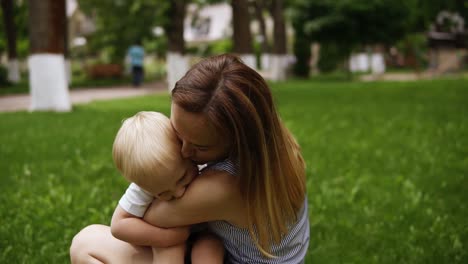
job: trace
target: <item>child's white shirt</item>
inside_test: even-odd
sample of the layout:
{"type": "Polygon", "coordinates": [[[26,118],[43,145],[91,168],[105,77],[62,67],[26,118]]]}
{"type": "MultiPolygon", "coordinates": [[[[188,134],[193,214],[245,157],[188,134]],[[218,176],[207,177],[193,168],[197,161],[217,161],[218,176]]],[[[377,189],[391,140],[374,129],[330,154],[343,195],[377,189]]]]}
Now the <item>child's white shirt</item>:
{"type": "Polygon", "coordinates": [[[131,183],[124,194],[119,201],[119,206],[127,212],[138,217],[142,217],[152,202],[155,198],[154,196],[141,188],[137,184],[131,183]]]}

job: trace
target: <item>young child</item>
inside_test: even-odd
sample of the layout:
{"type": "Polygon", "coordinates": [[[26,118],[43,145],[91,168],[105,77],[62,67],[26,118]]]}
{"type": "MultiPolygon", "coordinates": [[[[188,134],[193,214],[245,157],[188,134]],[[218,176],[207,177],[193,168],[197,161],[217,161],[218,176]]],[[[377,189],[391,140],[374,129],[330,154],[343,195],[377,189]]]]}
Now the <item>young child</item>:
{"type": "MultiPolygon", "coordinates": [[[[114,236],[119,239],[135,245],[151,246],[153,254],[153,263],[184,263],[186,248],[185,241],[189,234],[189,227],[171,228],[167,229],[154,226],[144,220],[144,214],[148,207],[159,199],[166,201],[179,198],[183,195],[189,184],[198,174],[198,169],[190,160],[182,158],[180,153],[181,145],[173,129],[170,121],[165,115],[155,112],[140,112],[125,120],[116,136],[113,147],[113,158],[116,166],[125,178],[131,183],[123,196],[120,200],[112,218],[111,231],[114,236]],[[142,240],[142,234],[152,234],[152,241],[142,240]]],[[[222,243],[213,236],[208,236],[194,242],[192,253],[192,263],[223,263],[224,249],[222,243]]]]}

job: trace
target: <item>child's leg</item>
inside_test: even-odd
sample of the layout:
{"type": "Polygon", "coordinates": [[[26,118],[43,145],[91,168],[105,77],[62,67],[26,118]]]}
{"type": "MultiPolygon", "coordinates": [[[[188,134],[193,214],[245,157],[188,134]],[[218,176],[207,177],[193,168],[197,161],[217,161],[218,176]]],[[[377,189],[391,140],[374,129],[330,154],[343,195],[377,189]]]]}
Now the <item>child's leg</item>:
{"type": "Polygon", "coordinates": [[[165,248],[152,248],[153,256],[153,264],[184,264],[184,261],[186,249],[186,244],[184,243],[182,244],[165,248]]]}
{"type": "Polygon", "coordinates": [[[224,247],[222,241],[217,237],[215,235],[208,232],[203,232],[205,233],[199,235],[194,243],[192,247],[191,254],[191,264],[222,264],[224,261],[224,247]]]}

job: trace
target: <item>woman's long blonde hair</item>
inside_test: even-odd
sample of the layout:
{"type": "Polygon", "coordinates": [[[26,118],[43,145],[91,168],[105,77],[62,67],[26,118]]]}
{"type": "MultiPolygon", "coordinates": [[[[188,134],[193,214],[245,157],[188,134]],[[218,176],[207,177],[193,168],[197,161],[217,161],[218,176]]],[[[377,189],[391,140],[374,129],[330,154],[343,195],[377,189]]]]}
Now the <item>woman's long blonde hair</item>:
{"type": "Polygon", "coordinates": [[[289,225],[293,224],[297,219],[297,215],[304,203],[306,190],[305,181],[305,165],[301,155],[299,146],[292,135],[282,122],[275,108],[271,92],[263,78],[255,71],[244,64],[234,55],[220,55],[205,59],[193,66],[181,80],[177,82],[172,92],[172,99],[175,104],[189,112],[204,114],[227,140],[233,140],[233,147],[229,155],[230,159],[239,165],[239,172],[240,190],[247,209],[248,229],[259,250],[266,256],[274,257],[271,253],[271,246],[280,242],[283,236],[287,234],[289,225]]]}

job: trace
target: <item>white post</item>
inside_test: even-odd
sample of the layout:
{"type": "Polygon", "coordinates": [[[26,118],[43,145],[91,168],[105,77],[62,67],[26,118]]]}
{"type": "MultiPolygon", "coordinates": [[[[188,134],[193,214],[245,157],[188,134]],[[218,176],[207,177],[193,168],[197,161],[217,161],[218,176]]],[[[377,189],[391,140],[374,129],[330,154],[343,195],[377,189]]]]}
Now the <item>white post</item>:
{"type": "Polygon", "coordinates": [[[271,58],[272,54],[269,53],[265,53],[261,55],[261,68],[263,72],[269,71],[271,66],[271,58]]]}
{"type": "Polygon", "coordinates": [[[288,56],[286,55],[280,54],[282,55],[276,54],[272,54],[271,57],[271,65],[270,69],[271,73],[270,76],[271,80],[276,81],[282,81],[286,79],[286,69],[288,61],[288,56]]]}
{"type": "Polygon", "coordinates": [[[367,54],[368,53],[361,53],[357,54],[357,65],[358,71],[365,72],[367,72],[369,69],[369,58],[367,54]]]}
{"type": "Polygon", "coordinates": [[[253,69],[256,69],[256,58],[254,54],[242,54],[239,56],[241,59],[245,64],[253,69]]]}
{"type": "Polygon", "coordinates": [[[13,83],[18,83],[20,80],[19,63],[17,59],[10,59],[8,62],[8,81],[12,82],[13,83]]]}
{"type": "Polygon", "coordinates": [[[64,56],[61,54],[33,54],[28,58],[29,75],[31,100],[30,111],[43,110],[50,110],[63,112],[71,110],[71,104],[69,96],[65,70],[64,56]]]}
{"type": "Polygon", "coordinates": [[[179,53],[172,52],[168,52],[166,58],[167,79],[169,92],[171,92],[174,87],[176,82],[183,77],[188,70],[189,68],[189,58],[179,53]]]}
{"type": "Polygon", "coordinates": [[[371,70],[373,74],[383,74],[385,71],[385,63],[384,58],[382,53],[373,53],[371,56],[371,70]]]}
{"type": "Polygon", "coordinates": [[[70,85],[72,81],[72,74],[71,63],[70,59],[66,58],[68,59],[65,59],[65,72],[66,76],[67,84],[70,85]]]}

